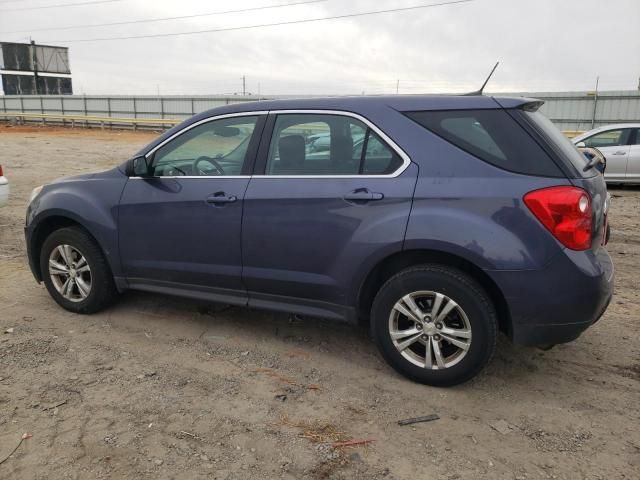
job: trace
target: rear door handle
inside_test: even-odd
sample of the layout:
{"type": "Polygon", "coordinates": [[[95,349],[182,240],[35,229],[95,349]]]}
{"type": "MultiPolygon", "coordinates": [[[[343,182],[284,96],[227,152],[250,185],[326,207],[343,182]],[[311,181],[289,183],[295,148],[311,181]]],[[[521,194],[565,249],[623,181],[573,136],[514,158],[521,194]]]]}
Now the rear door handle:
{"type": "Polygon", "coordinates": [[[617,151],[612,154],[613,155],[624,155],[627,153],[624,151],[617,151]]]}
{"type": "Polygon", "coordinates": [[[206,203],[216,205],[220,205],[220,206],[224,204],[236,202],[238,198],[234,195],[227,195],[223,192],[217,192],[207,197],[206,203]]]}
{"type": "Polygon", "coordinates": [[[361,188],[353,191],[346,194],[343,198],[348,201],[359,202],[364,202],[380,200],[384,198],[384,194],[377,192],[372,192],[365,188],[361,188]]]}

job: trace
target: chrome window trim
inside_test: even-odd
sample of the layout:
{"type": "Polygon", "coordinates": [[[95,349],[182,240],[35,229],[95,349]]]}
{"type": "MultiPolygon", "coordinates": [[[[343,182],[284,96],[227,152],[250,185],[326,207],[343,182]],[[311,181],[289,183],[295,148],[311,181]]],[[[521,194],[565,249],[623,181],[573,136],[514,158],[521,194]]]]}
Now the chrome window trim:
{"type": "Polygon", "coordinates": [[[177,132],[156,146],[151,150],[145,154],[147,158],[160,148],[177,137],[198,126],[212,121],[236,117],[250,116],[267,115],[269,111],[254,111],[252,112],[240,112],[227,114],[223,114],[203,119],[188,126],[177,132]]]}
{"type": "Polygon", "coordinates": [[[246,116],[292,114],[314,114],[344,116],[354,118],[360,121],[373,130],[404,162],[393,172],[389,174],[357,175],[252,175],[230,176],[219,175],[209,176],[184,176],[128,177],[132,179],[154,178],[173,179],[209,179],[213,178],[220,179],[226,178],[233,179],[267,178],[272,179],[340,179],[369,178],[395,178],[402,174],[411,164],[411,159],[407,153],[375,124],[362,115],[352,112],[340,110],[294,109],[286,110],[252,111],[223,114],[203,119],[188,126],[169,137],[145,154],[146,159],[160,148],[172,140],[193,128],[202,124],[221,119],[246,116]]]}
{"type": "Polygon", "coordinates": [[[248,175],[246,176],[234,176],[218,175],[216,176],[157,176],[145,177],[133,176],[128,178],[133,180],[133,179],[137,180],[142,179],[203,179],[249,179],[253,177],[248,175]]]}

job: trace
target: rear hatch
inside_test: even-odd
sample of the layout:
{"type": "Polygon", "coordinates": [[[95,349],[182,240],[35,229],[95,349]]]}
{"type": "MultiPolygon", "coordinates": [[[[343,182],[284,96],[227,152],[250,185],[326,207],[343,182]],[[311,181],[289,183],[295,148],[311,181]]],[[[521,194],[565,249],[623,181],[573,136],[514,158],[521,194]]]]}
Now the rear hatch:
{"type": "Polygon", "coordinates": [[[588,161],[584,155],[578,151],[571,141],[563,135],[553,123],[537,110],[543,102],[531,102],[521,105],[515,117],[520,123],[524,123],[543,145],[553,159],[564,172],[572,184],[587,191],[591,195],[593,217],[592,222],[592,250],[597,250],[606,243],[607,219],[607,213],[609,205],[609,199],[603,175],[595,168],[586,169],[588,161]]]}

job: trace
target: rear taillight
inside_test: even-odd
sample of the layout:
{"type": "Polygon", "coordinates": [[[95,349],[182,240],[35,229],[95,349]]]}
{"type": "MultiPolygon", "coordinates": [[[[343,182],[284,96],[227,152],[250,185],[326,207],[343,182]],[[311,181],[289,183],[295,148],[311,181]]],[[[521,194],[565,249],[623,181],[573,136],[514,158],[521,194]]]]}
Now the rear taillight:
{"type": "Polygon", "coordinates": [[[592,211],[590,195],[583,189],[571,186],[557,186],[529,192],[524,197],[524,202],[537,218],[554,236],[560,243],[573,250],[586,250],[591,247],[592,233],[592,211]]]}
{"type": "Polygon", "coordinates": [[[0,177],[3,176],[3,172],[2,165],[0,165],[0,177]]]}

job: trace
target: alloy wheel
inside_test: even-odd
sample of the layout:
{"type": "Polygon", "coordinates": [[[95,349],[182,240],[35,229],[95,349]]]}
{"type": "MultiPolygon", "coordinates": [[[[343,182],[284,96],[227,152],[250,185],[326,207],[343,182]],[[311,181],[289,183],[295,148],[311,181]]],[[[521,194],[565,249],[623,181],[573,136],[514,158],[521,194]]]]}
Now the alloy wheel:
{"type": "Polygon", "coordinates": [[[72,246],[64,244],[60,245],[53,249],[49,257],[49,274],[54,287],[65,299],[74,302],[80,302],[86,299],[91,290],[92,282],[91,269],[85,257],[79,250],[72,246]]]}
{"type": "Polygon", "coordinates": [[[469,320],[465,312],[455,301],[444,294],[432,291],[417,291],[404,296],[394,304],[389,317],[389,333],[394,346],[403,357],[414,365],[427,369],[438,370],[449,368],[460,362],[466,355],[471,345],[472,334],[469,320]]]}

